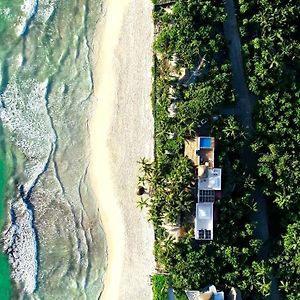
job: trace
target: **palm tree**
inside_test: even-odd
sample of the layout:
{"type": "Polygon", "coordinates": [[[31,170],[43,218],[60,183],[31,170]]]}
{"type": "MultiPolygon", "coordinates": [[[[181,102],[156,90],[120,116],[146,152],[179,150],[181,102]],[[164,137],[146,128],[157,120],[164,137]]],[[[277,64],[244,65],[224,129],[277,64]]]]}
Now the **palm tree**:
{"type": "Polygon", "coordinates": [[[276,197],[274,201],[278,206],[282,209],[291,202],[291,195],[286,195],[285,192],[275,192],[276,197]]]}
{"type": "Polygon", "coordinates": [[[270,278],[269,280],[271,274],[272,268],[265,263],[265,261],[257,262],[254,261],[253,264],[254,271],[256,275],[257,279],[256,278],[256,283],[259,288],[260,292],[265,296],[268,296],[270,293],[271,283],[270,278]]]}
{"type": "Polygon", "coordinates": [[[137,207],[141,209],[141,211],[144,207],[148,207],[149,205],[148,200],[150,199],[141,197],[140,198],[137,202],[137,207]]]}
{"type": "Polygon", "coordinates": [[[225,135],[227,138],[230,137],[234,139],[236,139],[241,136],[243,136],[243,132],[242,134],[241,131],[237,121],[235,120],[233,116],[231,116],[226,119],[226,120],[224,129],[222,130],[225,135]]]}
{"type": "Polygon", "coordinates": [[[152,176],[153,178],[154,164],[147,159],[145,158],[143,158],[138,161],[138,164],[140,164],[140,171],[144,173],[144,176],[140,177],[139,178],[139,182],[143,183],[146,179],[146,181],[151,181],[152,176]]]}

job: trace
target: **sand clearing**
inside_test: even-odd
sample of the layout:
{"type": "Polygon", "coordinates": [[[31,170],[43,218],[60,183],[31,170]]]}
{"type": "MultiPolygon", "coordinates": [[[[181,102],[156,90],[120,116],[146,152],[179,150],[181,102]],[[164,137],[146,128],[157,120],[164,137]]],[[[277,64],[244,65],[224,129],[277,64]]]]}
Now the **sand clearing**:
{"type": "Polygon", "coordinates": [[[151,288],[148,284],[148,277],[154,270],[154,262],[153,251],[154,235],[152,226],[146,221],[146,216],[136,206],[136,196],[135,192],[138,170],[137,161],[142,157],[153,157],[153,122],[150,99],[152,54],[153,26],[151,17],[152,9],[150,0],[130,1],[108,0],[104,6],[105,17],[99,25],[94,42],[94,51],[95,59],[94,78],[96,101],[90,125],[91,155],[90,174],[92,186],[98,202],[101,218],[106,236],[108,248],[108,267],[104,280],[104,290],[101,296],[101,300],[142,300],[152,299],[151,288]]]}

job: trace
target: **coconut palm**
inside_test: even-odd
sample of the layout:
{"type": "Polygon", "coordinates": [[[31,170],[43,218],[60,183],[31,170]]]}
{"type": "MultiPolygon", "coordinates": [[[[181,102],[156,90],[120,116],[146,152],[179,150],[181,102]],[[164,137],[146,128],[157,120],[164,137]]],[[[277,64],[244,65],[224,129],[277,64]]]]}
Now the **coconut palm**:
{"type": "Polygon", "coordinates": [[[138,201],[137,202],[137,207],[141,209],[141,211],[144,207],[148,207],[149,205],[148,201],[149,199],[144,197],[140,197],[138,201]]]}
{"type": "Polygon", "coordinates": [[[225,135],[227,138],[231,138],[236,139],[239,137],[243,136],[243,133],[241,133],[241,130],[238,123],[233,116],[229,116],[225,121],[225,126],[222,131],[225,135]]]}

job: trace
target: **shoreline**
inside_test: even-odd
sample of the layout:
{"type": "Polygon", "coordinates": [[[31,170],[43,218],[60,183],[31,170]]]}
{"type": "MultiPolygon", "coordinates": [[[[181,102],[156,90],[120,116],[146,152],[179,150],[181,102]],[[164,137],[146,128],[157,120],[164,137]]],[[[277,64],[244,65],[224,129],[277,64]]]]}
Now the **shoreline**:
{"type": "Polygon", "coordinates": [[[104,4],[105,18],[98,24],[93,44],[94,48],[94,93],[96,98],[90,124],[90,137],[91,155],[89,172],[91,184],[96,198],[107,243],[108,261],[107,268],[104,278],[104,289],[101,295],[101,300],[122,299],[152,299],[151,286],[147,285],[149,275],[153,273],[155,268],[153,251],[154,237],[153,227],[146,221],[146,213],[139,210],[136,205],[137,197],[135,193],[138,171],[137,161],[142,157],[152,158],[154,146],[153,137],[153,120],[150,96],[151,86],[152,46],[153,34],[152,7],[151,3],[137,3],[127,0],[121,3],[115,0],[107,0],[104,4]]]}

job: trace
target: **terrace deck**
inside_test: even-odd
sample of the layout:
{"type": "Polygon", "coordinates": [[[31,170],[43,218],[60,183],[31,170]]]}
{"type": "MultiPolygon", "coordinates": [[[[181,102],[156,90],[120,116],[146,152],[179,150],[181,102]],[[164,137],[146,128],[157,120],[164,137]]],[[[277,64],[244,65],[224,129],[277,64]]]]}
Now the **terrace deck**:
{"type": "Polygon", "coordinates": [[[198,176],[203,176],[201,175],[205,173],[206,168],[214,168],[214,152],[215,142],[214,138],[211,138],[211,149],[199,149],[199,139],[200,138],[197,137],[186,140],[185,141],[184,155],[191,159],[196,167],[198,167],[198,176]],[[200,156],[199,157],[196,153],[197,149],[200,156]]]}
{"type": "MultiPolygon", "coordinates": [[[[214,149],[200,149],[200,165],[205,165],[210,168],[214,168],[214,149]],[[208,166],[207,164],[208,162],[208,166]]],[[[199,157],[198,158],[199,160],[199,157]]]]}

